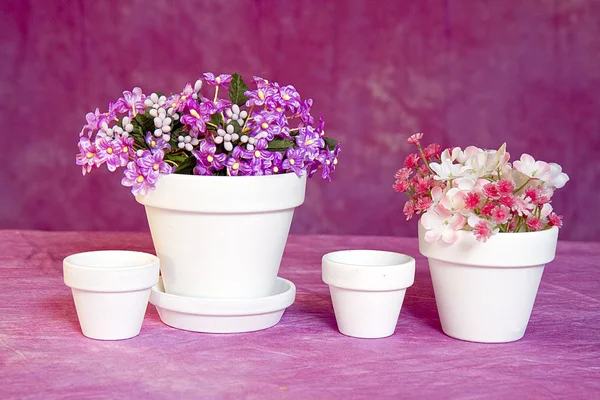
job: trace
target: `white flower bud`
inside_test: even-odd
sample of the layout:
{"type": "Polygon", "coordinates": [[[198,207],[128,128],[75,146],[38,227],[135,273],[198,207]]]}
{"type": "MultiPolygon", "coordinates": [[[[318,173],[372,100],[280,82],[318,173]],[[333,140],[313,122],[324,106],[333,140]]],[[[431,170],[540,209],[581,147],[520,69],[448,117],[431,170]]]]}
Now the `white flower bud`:
{"type": "Polygon", "coordinates": [[[163,119],[166,115],[166,110],[162,108],[158,109],[158,111],[159,115],[163,115],[162,116],[163,119]]]}
{"type": "Polygon", "coordinates": [[[171,139],[171,138],[170,134],[163,134],[163,136],[162,137],[165,142],[169,142],[171,139]]]}
{"type": "Polygon", "coordinates": [[[248,140],[248,143],[252,145],[254,145],[256,143],[256,139],[254,137],[250,137],[248,140]]]}
{"type": "Polygon", "coordinates": [[[184,139],[185,144],[186,143],[190,143],[191,142],[191,138],[190,136],[186,136],[184,139]]]}
{"type": "Polygon", "coordinates": [[[157,118],[154,118],[154,123],[156,128],[161,128],[163,124],[163,120],[159,117],[155,117],[157,118]]]}
{"type": "Polygon", "coordinates": [[[227,133],[222,129],[218,129],[217,132],[217,133],[219,136],[223,136],[227,133]]]}
{"type": "Polygon", "coordinates": [[[177,121],[177,119],[178,121],[180,117],[179,114],[175,113],[172,117],[173,119],[177,121]]]}
{"type": "Polygon", "coordinates": [[[150,110],[149,113],[151,116],[156,117],[158,116],[158,112],[157,110],[153,108],[153,109],[150,110]]]}
{"type": "Polygon", "coordinates": [[[144,102],[144,105],[147,107],[151,107],[155,104],[151,100],[147,98],[144,102]]]}
{"type": "Polygon", "coordinates": [[[223,138],[222,136],[218,136],[214,138],[214,142],[217,144],[221,144],[223,142],[223,138]]]}
{"type": "Polygon", "coordinates": [[[233,146],[231,142],[225,142],[224,145],[225,150],[227,151],[231,151],[233,148],[233,146]]]}
{"type": "Polygon", "coordinates": [[[241,117],[239,118],[245,119],[248,115],[247,111],[243,110],[244,111],[241,111],[239,115],[241,117]]]}
{"type": "Polygon", "coordinates": [[[226,129],[228,131],[226,132],[230,134],[234,132],[234,128],[233,125],[228,125],[226,129]]]}
{"type": "Polygon", "coordinates": [[[171,131],[171,127],[167,125],[165,126],[164,126],[161,128],[164,133],[169,133],[171,131]]]}
{"type": "Polygon", "coordinates": [[[227,142],[230,142],[232,138],[231,134],[227,133],[229,134],[225,134],[224,136],[224,140],[227,142]]]}
{"type": "Polygon", "coordinates": [[[239,135],[237,133],[233,133],[231,136],[231,140],[235,142],[236,141],[239,139],[239,135]]]}
{"type": "Polygon", "coordinates": [[[161,137],[162,135],[162,130],[160,129],[156,129],[154,132],[154,136],[157,137],[161,137]]]}
{"type": "Polygon", "coordinates": [[[200,79],[195,82],[194,89],[196,92],[200,91],[202,87],[202,82],[203,84],[202,79],[201,81],[200,79]]]}
{"type": "Polygon", "coordinates": [[[159,99],[158,95],[156,93],[152,93],[150,96],[150,100],[154,103],[158,103],[159,99]]]}
{"type": "Polygon", "coordinates": [[[191,143],[193,146],[197,146],[199,143],[199,139],[195,138],[194,137],[191,141],[191,143]]]}
{"type": "Polygon", "coordinates": [[[172,121],[172,119],[168,117],[164,119],[163,122],[163,126],[166,125],[170,125],[172,121]]]}
{"type": "Polygon", "coordinates": [[[185,149],[188,151],[192,151],[193,150],[193,146],[189,143],[186,143],[185,145],[185,149]]]}
{"type": "Polygon", "coordinates": [[[136,151],[136,155],[139,157],[141,157],[143,154],[143,150],[140,149],[136,151]]]}
{"type": "Polygon", "coordinates": [[[243,143],[247,143],[249,138],[248,137],[247,135],[242,135],[240,139],[241,142],[243,143]]]}
{"type": "Polygon", "coordinates": [[[232,106],[232,110],[234,114],[240,114],[240,109],[238,105],[236,104],[235,104],[232,106]]]}
{"type": "Polygon", "coordinates": [[[197,93],[193,93],[192,96],[193,99],[196,100],[198,99],[198,97],[197,93]]]}
{"type": "Polygon", "coordinates": [[[254,145],[250,144],[247,144],[246,147],[248,151],[250,151],[254,150],[254,145]]]}
{"type": "Polygon", "coordinates": [[[159,105],[163,105],[165,104],[167,100],[166,96],[162,95],[159,99],[158,103],[159,105]]]}
{"type": "Polygon", "coordinates": [[[225,113],[229,118],[233,118],[232,117],[233,114],[231,109],[227,109],[225,112],[225,113]]]}
{"type": "Polygon", "coordinates": [[[183,149],[185,147],[185,143],[181,142],[178,143],[178,148],[183,149]]]}
{"type": "Polygon", "coordinates": [[[179,135],[178,138],[178,142],[184,142],[184,137],[181,135],[179,135]]]}
{"type": "Polygon", "coordinates": [[[125,126],[131,122],[129,117],[128,116],[124,116],[126,117],[123,117],[121,121],[123,127],[124,126],[125,126]]]}

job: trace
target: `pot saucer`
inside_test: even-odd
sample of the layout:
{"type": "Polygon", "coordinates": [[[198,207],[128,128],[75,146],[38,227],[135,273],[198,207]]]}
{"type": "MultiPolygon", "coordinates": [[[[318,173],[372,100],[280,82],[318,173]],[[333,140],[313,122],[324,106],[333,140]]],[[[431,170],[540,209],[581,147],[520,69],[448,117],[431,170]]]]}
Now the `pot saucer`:
{"type": "Polygon", "coordinates": [[[291,281],[278,277],[271,296],[249,299],[220,299],[185,297],[165,293],[161,276],[157,285],[152,288],[149,302],[157,308],[161,320],[166,324],[172,327],[189,331],[209,333],[236,333],[256,331],[272,327],[279,322],[286,308],[294,303],[296,292],[296,287],[291,281]]]}

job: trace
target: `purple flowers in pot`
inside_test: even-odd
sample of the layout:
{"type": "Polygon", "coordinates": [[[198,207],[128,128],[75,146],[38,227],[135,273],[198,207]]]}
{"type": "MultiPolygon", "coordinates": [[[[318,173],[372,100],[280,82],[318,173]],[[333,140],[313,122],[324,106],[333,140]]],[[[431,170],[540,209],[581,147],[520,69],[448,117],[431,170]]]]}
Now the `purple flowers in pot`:
{"type": "Polygon", "coordinates": [[[104,165],[112,172],[124,167],[123,185],[129,187],[134,195],[142,195],[154,188],[161,174],[229,175],[234,176],[292,173],[311,176],[320,170],[322,178],[331,180],[341,146],[336,140],[325,137],[323,117],[317,126],[313,126],[315,120],[311,114],[312,99],[303,100],[292,85],[282,86],[259,77],[253,79],[257,89],[250,90],[239,75],[205,73],[194,85],[187,83],[182,92],[167,97],[159,92],[146,96],[139,87],[123,93],[123,97],[109,104],[108,112],[102,113],[97,110],[86,115],[86,123],[80,133],[76,163],[81,166],[83,175],[104,165]],[[210,93],[208,98],[201,93],[203,86],[210,93]]]}

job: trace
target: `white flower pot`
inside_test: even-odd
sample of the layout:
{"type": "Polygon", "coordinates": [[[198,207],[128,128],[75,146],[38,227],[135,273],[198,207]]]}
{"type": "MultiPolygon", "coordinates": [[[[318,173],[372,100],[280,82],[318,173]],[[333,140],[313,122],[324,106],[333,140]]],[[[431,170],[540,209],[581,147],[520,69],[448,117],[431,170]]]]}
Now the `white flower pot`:
{"type": "Polygon", "coordinates": [[[484,243],[476,240],[472,232],[460,231],[458,241],[450,245],[440,240],[434,243],[427,243],[424,239],[425,230],[419,222],[419,250],[428,259],[438,312],[443,331],[448,335],[458,339],[475,342],[496,343],[516,341],[523,337],[527,326],[545,265],[554,259],[557,244],[558,228],[554,227],[544,231],[525,233],[499,233],[493,236],[484,243]]]}
{"type": "Polygon", "coordinates": [[[71,288],[79,321],[83,334],[90,338],[102,340],[118,340],[130,338],[138,335],[140,331],[150,295],[150,290],[159,280],[159,259],[153,255],[139,252],[113,250],[115,251],[97,251],[75,254],[64,259],[63,264],[64,283],[71,288]]]}
{"type": "Polygon", "coordinates": [[[268,296],[274,287],[295,208],[304,202],[306,178],[291,174],[264,176],[198,176],[173,174],[159,177],[155,190],[136,198],[145,208],[156,252],[161,261],[161,271],[166,293],[180,296],[220,298],[255,298],[268,296]]]}
{"type": "Polygon", "coordinates": [[[329,285],[336,319],[339,331],[344,335],[361,338],[380,338],[389,336],[393,334],[398,320],[406,289],[413,284],[415,272],[415,260],[411,257],[401,254],[389,252],[370,250],[349,250],[326,254],[322,260],[322,280],[329,285]]]}

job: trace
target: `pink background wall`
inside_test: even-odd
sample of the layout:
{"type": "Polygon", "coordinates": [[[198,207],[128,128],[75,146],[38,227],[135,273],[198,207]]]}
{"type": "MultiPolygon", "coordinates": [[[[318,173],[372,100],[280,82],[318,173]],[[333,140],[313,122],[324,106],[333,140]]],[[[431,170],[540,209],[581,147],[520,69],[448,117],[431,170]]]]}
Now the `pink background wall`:
{"type": "Polygon", "coordinates": [[[314,110],[325,115],[329,135],[343,140],[344,150],[333,183],[310,180],[306,202],[297,212],[292,231],[353,234],[416,235],[416,221],[405,222],[401,210],[404,198],[392,191],[393,174],[409,151],[404,139],[419,130],[440,144],[497,148],[506,140],[514,157],[526,151],[543,160],[559,162],[572,179],[566,188],[556,194],[553,206],[566,217],[561,239],[600,240],[598,176],[600,169],[600,1],[587,0],[489,1],[322,1],[131,1],[5,1],[1,2],[0,53],[0,106],[2,147],[0,173],[0,227],[63,230],[147,230],[143,209],[120,183],[120,176],[101,170],[84,179],[74,161],[76,144],[85,113],[118,97],[123,90],[139,85],[148,93],[158,90],[177,91],[205,71],[258,74],[281,83],[294,84],[303,96],[314,98],[314,110]]]}

